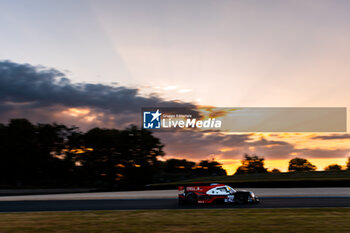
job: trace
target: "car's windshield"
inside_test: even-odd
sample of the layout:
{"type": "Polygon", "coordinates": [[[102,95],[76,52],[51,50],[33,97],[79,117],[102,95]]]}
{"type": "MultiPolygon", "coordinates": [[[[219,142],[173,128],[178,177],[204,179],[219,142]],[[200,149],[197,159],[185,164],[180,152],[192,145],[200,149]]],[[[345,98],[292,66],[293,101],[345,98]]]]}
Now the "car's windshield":
{"type": "Polygon", "coordinates": [[[226,186],[226,187],[230,194],[231,193],[235,193],[236,191],[236,190],[229,186],[226,186]]]}

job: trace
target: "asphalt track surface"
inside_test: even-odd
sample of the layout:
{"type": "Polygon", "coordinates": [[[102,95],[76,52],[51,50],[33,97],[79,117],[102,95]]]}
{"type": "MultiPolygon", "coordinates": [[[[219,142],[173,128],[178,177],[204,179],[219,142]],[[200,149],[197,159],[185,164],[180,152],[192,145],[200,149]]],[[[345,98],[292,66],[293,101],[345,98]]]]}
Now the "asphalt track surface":
{"type": "Polygon", "coordinates": [[[118,199],[98,200],[56,200],[34,201],[0,201],[0,212],[25,212],[48,211],[64,211],[99,210],[122,210],[167,209],[194,209],[227,208],[295,208],[329,207],[350,207],[350,197],[311,197],[281,198],[273,197],[275,198],[263,198],[259,204],[252,204],[236,205],[232,204],[210,205],[201,204],[190,206],[179,206],[176,199],[144,199],[122,200],[118,199]]]}
{"type": "MultiPolygon", "coordinates": [[[[5,193],[1,193],[0,189],[0,201],[30,201],[41,200],[39,201],[48,200],[90,200],[113,199],[176,199],[178,195],[178,190],[174,190],[155,190],[133,191],[96,192],[68,193],[59,193],[33,194],[27,192],[28,190],[17,191],[11,195],[5,193]]],[[[261,198],[272,197],[350,197],[350,187],[321,187],[317,188],[249,188],[248,190],[253,192],[261,198]]]]}

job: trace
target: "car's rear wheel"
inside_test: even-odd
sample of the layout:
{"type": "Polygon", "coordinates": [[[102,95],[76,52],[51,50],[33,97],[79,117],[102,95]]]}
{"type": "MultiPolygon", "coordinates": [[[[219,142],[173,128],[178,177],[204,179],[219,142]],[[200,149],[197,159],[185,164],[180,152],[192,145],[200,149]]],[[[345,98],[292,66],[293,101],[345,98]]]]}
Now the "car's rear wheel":
{"type": "Polygon", "coordinates": [[[186,196],[186,203],[189,204],[193,205],[198,203],[197,195],[194,193],[188,193],[186,196]]]}

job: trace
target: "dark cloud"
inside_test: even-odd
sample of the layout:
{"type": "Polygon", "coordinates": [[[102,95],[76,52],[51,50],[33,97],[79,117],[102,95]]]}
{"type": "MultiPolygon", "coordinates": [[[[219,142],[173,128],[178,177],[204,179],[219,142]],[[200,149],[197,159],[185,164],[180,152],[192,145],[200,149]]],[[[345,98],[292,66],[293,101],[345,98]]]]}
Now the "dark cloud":
{"type": "Polygon", "coordinates": [[[141,107],[150,107],[154,106],[161,107],[181,107],[196,108],[193,104],[174,101],[166,101],[159,97],[152,95],[146,97],[138,95],[138,89],[119,86],[85,83],[73,83],[60,71],[40,66],[34,66],[27,64],[20,64],[9,61],[0,61],[0,113],[2,114],[11,110],[16,109],[16,110],[45,108],[54,106],[75,107],[85,107],[98,109],[100,111],[115,114],[125,114],[140,113],[141,107]]]}
{"type": "Polygon", "coordinates": [[[312,139],[327,140],[343,139],[350,139],[350,134],[333,134],[331,135],[326,135],[316,136],[312,137],[312,139]]]}
{"type": "Polygon", "coordinates": [[[242,158],[244,153],[252,154],[256,154],[263,157],[267,159],[282,159],[289,158],[292,153],[296,151],[294,145],[284,141],[280,141],[268,140],[264,138],[260,138],[259,140],[254,140],[248,139],[242,144],[237,147],[234,147],[233,150],[229,151],[223,153],[223,158],[229,159],[233,159],[242,158]]]}
{"type": "Polygon", "coordinates": [[[311,149],[305,148],[307,149],[300,149],[296,151],[305,158],[338,158],[345,157],[350,151],[350,149],[311,149]]]}
{"type": "Polygon", "coordinates": [[[290,145],[290,144],[284,141],[267,140],[266,139],[262,137],[262,138],[259,139],[261,140],[255,141],[250,143],[251,146],[269,146],[267,145],[271,146],[290,145]]]}
{"type": "Polygon", "coordinates": [[[216,133],[206,134],[202,132],[196,131],[191,131],[187,132],[179,132],[159,133],[155,135],[160,137],[163,143],[167,145],[165,149],[168,153],[169,156],[178,157],[184,156],[184,157],[196,159],[212,157],[214,155],[221,154],[220,149],[221,147],[228,146],[238,148],[244,146],[245,142],[249,139],[249,134],[231,135],[225,135],[220,133],[216,133]]]}
{"type": "Polygon", "coordinates": [[[292,157],[291,153],[298,151],[293,145],[287,142],[283,141],[268,140],[264,138],[261,138],[257,140],[252,139],[253,134],[233,134],[229,135],[220,133],[203,134],[202,132],[195,131],[183,132],[161,133],[155,134],[162,139],[162,142],[166,144],[166,149],[168,156],[179,157],[183,157],[195,159],[215,157],[218,156],[223,159],[241,159],[244,153],[248,153],[252,154],[255,153],[269,159],[278,159],[292,157]],[[221,150],[225,148],[229,150],[221,150]],[[255,149],[251,149],[252,146],[255,149]]]}

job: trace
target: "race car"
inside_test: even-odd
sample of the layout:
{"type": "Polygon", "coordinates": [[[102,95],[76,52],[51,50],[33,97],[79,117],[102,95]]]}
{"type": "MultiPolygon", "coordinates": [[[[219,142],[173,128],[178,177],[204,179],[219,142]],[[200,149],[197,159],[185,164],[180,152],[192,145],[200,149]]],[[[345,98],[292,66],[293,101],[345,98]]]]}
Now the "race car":
{"type": "Polygon", "coordinates": [[[180,205],[185,204],[194,204],[207,203],[205,204],[214,203],[234,203],[238,204],[253,203],[259,203],[259,199],[253,192],[244,190],[240,191],[236,191],[231,187],[227,185],[214,183],[207,186],[179,186],[178,189],[179,193],[178,196],[180,205]]]}

